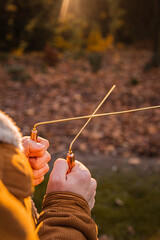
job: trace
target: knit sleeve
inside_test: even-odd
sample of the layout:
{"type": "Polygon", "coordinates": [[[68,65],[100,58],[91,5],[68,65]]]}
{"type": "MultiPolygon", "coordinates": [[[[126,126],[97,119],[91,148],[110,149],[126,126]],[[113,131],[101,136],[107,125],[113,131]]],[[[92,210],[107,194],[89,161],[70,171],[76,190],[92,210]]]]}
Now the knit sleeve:
{"type": "Polygon", "coordinates": [[[43,202],[43,209],[39,217],[37,225],[37,232],[39,236],[40,240],[48,240],[52,239],[65,240],[76,240],[74,239],[83,240],[97,240],[97,230],[96,225],[92,219],[88,204],[87,203],[84,198],[79,195],[71,193],[63,192],[55,192],[46,195],[43,202]]]}

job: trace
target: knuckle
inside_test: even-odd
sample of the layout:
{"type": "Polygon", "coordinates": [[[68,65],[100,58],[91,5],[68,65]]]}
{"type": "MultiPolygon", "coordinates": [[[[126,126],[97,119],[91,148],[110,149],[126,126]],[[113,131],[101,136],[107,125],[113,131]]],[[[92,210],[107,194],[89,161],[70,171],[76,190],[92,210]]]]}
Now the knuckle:
{"type": "Polygon", "coordinates": [[[91,178],[93,188],[96,189],[97,187],[97,181],[96,180],[92,178],[92,180],[91,178]]]}
{"type": "Polygon", "coordinates": [[[54,165],[61,164],[59,163],[64,163],[64,160],[66,163],[66,160],[61,158],[59,158],[55,161],[54,165]]]}
{"type": "Polygon", "coordinates": [[[33,170],[33,174],[34,178],[38,179],[39,178],[43,177],[46,172],[48,172],[49,168],[49,167],[47,164],[45,167],[37,170],[33,170]]]}
{"type": "Polygon", "coordinates": [[[33,175],[36,180],[38,178],[42,176],[41,175],[40,171],[36,170],[34,172],[33,170],[33,175]]]}
{"type": "Polygon", "coordinates": [[[92,208],[94,207],[95,203],[95,199],[93,199],[92,208]]]}
{"type": "Polygon", "coordinates": [[[42,144],[46,149],[49,147],[49,141],[48,140],[38,136],[38,142],[42,144]]]}
{"type": "Polygon", "coordinates": [[[46,153],[46,149],[45,148],[43,149],[38,153],[38,157],[44,157],[46,153]]]}
{"type": "Polygon", "coordinates": [[[34,187],[35,186],[40,184],[44,179],[44,176],[41,177],[37,179],[34,179],[33,182],[34,187]]]}
{"type": "Polygon", "coordinates": [[[36,170],[38,170],[38,164],[35,163],[37,162],[32,162],[32,168],[36,170]]]}
{"type": "Polygon", "coordinates": [[[48,163],[51,159],[51,155],[47,152],[46,153],[46,160],[48,163]]]}
{"type": "Polygon", "coordinates": [[[46,174],[49,170],[49,166],[50,165],[46,164],[45,168],[45,172],[46,174]]]}
{"type": "Polygon", "coordinates": [[[48,163],[51,159],[51,155],[47,152],[46,152],[45,156],[39,157],[42,159],[38,161],[38,159],[33,162],[32,164],[33,168],[38,170],[39,169],[43,168],[47,162],[48,163]]]}
{"type": "Polygon", "coordinates": [[[49,146],[49,142],[46,138],[45,140],[46,146],[47,149],[49,146]]]}
{"type": "Polygon", "coordinates": [[[40,165],[38,161],[33,161],[33,168],[37,170],[40,168],[40,165]]]}
{"type": "Polygon", "coordinates": [[[95,204],[95,199],[96,198],[92,199],[91,203],[89,204],[90,208],[90,210],[92,210],[95,204]]]}
{"type": "Polygon", "coordinates": [[[56,161],[59,162],[61,161],[62,162],[66,160],[62,158],[58,158],[56,161]]]}
{"type": "Polygon", "coordinates": [[[40,160],[39,162],[36,158],[33,162],[33,168],[37,170],[40,170],[41,169],[41,165],[40,160]]]}
{"type": "Polygon", "coordinates": [[[90,181],[91,177],[91,175],[89,171],[88,170],[84,170],[83,172],[82,170],[81,176],[80,174],[81,180],[86,181],[88,181],[86,182],[90,181]]]}

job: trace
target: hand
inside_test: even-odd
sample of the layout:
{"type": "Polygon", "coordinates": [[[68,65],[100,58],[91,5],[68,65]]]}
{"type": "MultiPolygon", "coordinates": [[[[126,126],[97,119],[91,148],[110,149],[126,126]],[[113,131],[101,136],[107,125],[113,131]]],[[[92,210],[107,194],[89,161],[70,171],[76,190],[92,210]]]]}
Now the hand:
{"type": "Polygon", "coordinates": [[[71,172],[67,174],[68,169],[68,165],[65,159],[57,159],[55,163],[51,174],[49,180],[47,188],[47,193],[58,191],[65,191],[75,193],[80,195],[85,198],[85,199],[88,203],[91,210],[94,207],[96,191],[97,184],[95,179],[91,178],[91,175],[89,171],[84,165],[77,161],[71,172]]]}
{"type": "Polygon", "coordinates": [[[34,141],[29,138],[31,137],[23,137],[22,140],[22,144],[24,149],[24,153],[27,157],[33,170],[33,185],[35,186],[39,184],[44,180],[44,176],[49,170],[48,162],[51,160],[51,157],[47,150],[49,146],[49,142],[45,139],[38,137],[37,142],[34,141]]]}

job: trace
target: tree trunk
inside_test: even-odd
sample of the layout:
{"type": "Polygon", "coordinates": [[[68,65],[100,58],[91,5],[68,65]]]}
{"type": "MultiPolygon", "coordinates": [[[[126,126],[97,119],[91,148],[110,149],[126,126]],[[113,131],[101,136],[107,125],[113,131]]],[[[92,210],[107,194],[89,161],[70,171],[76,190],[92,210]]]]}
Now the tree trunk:
{"type": "Polygon", "coordinates": [[[145,64],[144,69],[144,70],[148,70],[153,67],[158,67],[160,64],[160,1],[158,0],[153,0],[154,8],[154,14],[153,18],[154,18],[153,28],[153,32],[152,36],[153,36],[152,40],[153,48],[153,54],[150,61],[145,64]]]}
{"type": "Polygon", "coordinates": [[[160,62],[160,4],[159,0],[154,0],[154,7],[155,17],[154,15],[155,19],[154,23],[153,42],[153,53],[152,62],[152,66],[157,67],[159,66],[160,62]]]}

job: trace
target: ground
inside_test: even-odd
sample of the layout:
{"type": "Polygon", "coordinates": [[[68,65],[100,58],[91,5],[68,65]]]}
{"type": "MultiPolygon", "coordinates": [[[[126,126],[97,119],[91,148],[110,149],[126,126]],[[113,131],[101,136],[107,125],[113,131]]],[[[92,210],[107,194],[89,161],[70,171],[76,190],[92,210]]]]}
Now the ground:
{"type": "MultiPolygon", "coordinates": [[[[98,186],[97,185],[96,203],[92,212],[92,216],[98,226],[100,240],[159,240],[159,232],[160,220],[159,216],[160,208],[160,162],[157,157],[156,159],[137,157],[126,158],[120,157],[107,157],[104,155],[94,155],[77,153],[78,160],[84,163],[89,169],[93,177],[97,180],[98,186]]],[[[40,211],[43,198],[48,180],[48,176],[46,176],[45,180],[41,185],[37,187],[34,196],[34,200],[39,211],[40,211]]],[[[58,157],[60,157],[57,155],[52,156],[53,161],[58,157]]],[[[53,162],[51,164],[52,167],[53,162]]]]}
{"type": "MultiPolygon", "coordinates": [[[[91,114],[112,86],[116,84],[116,88],[106,102],[99,111],[99,113],[129,109],[157,105],[159,104],[159,98],[160,86],[159,81],[160,69],[153,69],[147,72],[143,72],[143,67],[152,54],[148,51],[130,48],[132,49],[113,49],[103,54],[103,60],[102,67],[98,73],[93,73],[86,58],[75,60],[65,55],[61,56],[57,66],[53,67],[47,66],[44,62],[42,56],[33,55],[18,57],[11,57],[5,62],[3,61],[0,66],[0,108],[11,116],[16,122],[21,129],[24,135],[28,135],[33,126],[36,122],[91,114]]],[[[133,154],[152,157],[160,156],[160,134],[159,109],[137,113],[93,119],[75,143],[73,147],[74,152],[79,151],[86,154],[103,154],[109,156],[118,156],[129,157],[133,154]]],[[[86,120],[80,120],[71,122],[55,124],[38,127],[38,134],[50,140],[50,152],[65,155],[72,140],[86,120]]]]}
{"type": "MultiPolygon", "coordinates": [[[[44,61],[42,55],[35,54],[18,57],[11,56],[1,59],[0,68],[0,108],[12,117],[20,128],[24,135],[28,135],[36,122],[91,114],[112,86],[116,84],[116,88],[109,98],[99,111],[99,113],[159,105],[160,81],[159,83],[160,69],[152,69],[146,72],[143,67],[151,56],[151,52],[144,50],[132,48],[124,49],[112,49],[103,54],[103,61],[101,69],[96,73],[92,72],[87,58],[74,59],[68,54],[60,55],[58,64],[54,67],[49,67],[44,61]]],[[[116,240],[159,240],[160,184],[159,178],[160,162],[160,133],[159,109],[137,113],[93,119],[73,146],[73,150],[78,160],[83,162],[90,170],[98,182],[96,203],[93,216],[99,228],[99,234],[103,235],[103,239],[116,240]]],[[[41,126],[37,128],[39,136],[47,138],[50,142],[49,151],[52,155],[51,168],[56,157],[65,157],[71,142],[86,120],[77,121],[41,126]]],[[[34,197],[38,209],[40,209],[47,182],[47,176],[46,181],[37,188],[34,197]]]]}

